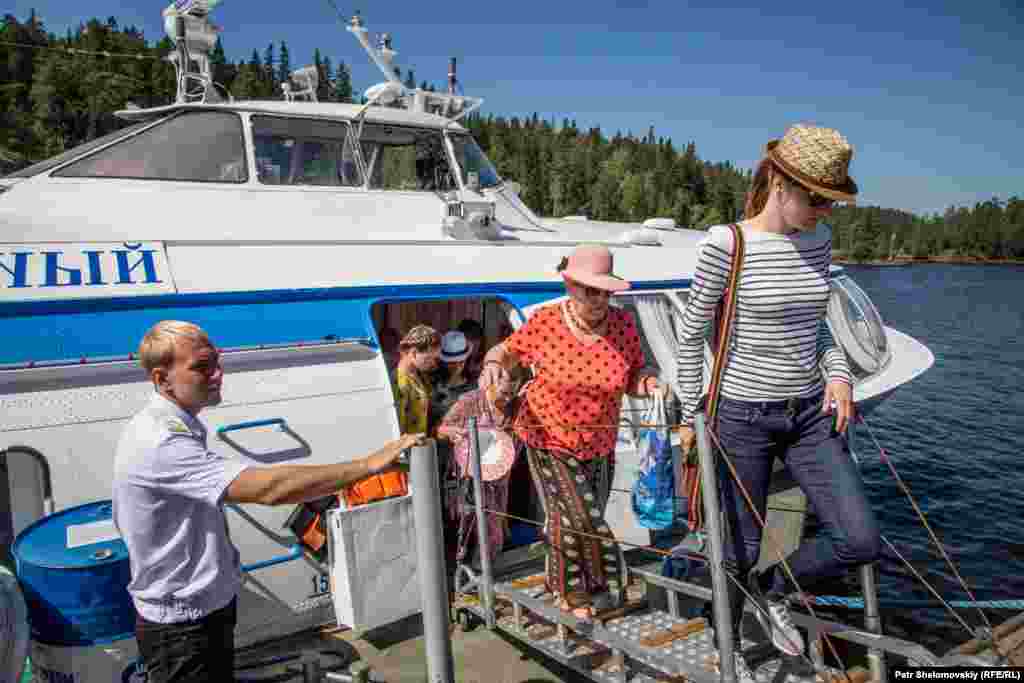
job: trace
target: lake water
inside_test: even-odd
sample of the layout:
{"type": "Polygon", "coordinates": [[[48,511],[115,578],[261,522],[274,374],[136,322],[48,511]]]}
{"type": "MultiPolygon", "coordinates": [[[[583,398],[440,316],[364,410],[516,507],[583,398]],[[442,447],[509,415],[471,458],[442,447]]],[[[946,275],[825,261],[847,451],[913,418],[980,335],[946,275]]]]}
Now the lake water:
{"type": "MultiPolygon", "coordinates": [[[[1024,599],[1024,375],[1024,266],[927,265],[903,267],[846,267],[847,271],[871,297],[887,324],[924,342],[937,357],[933,368],[897,391],[867,419],[977,599],[1024,599]]],[[[957,580],[929,538],[908,501],[871,444],[863,427],[859,427],[855,442],[865,479],[884,534],[947,599],[967,599],[957,580]]],[[[929,644],[965,640],[969,636],[947,610],[906,610],[894,626],[929,644]]],[[[882,562],[881,595],[885,598],[932,598],[893,556],[882,562]]],[[[994,625],[1012,616],[1012,612],[992,611],[988,616],[994,625]]],[[[976,610],[959,610],[970,625],[981,623],[976,610]]]]}

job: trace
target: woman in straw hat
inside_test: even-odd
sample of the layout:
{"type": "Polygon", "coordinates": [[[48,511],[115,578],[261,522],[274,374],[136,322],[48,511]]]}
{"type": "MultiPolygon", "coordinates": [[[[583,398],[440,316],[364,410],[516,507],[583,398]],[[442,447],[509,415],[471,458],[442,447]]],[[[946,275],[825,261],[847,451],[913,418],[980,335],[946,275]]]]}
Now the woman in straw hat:
{"type": "MultiPolygon", "coordinates": [[[[836,201],[853,202],[858,188],[847,172],[853,149],[843,136],[831,129],[796,124],[779,140],[770,142],[753,178],[741,227],[745,248],[733,334],[723,374],[717,420],[717,436],[763,520],[774,457],[783,458],[824,525],[825,532],[803,543],[786,561],[798,581],[835,575],[854,565],[875,560],[879,551],[879,528],[843,435],[854,416],[850,371],[844,355],[824,323],[830,291],[831,231],[823,222],[836,201]]],[[[726,287],[731,265],[733,234],[728,226],[715,226],[699,246],[697,267],[684,315],[678,354],[678,381],[683,410],[682,445],[688,451],[695,439],[692,422],[702,389],[703,343],[726,287]]],[[[796,589],[779,564],[754,577],[751,569],[758,563],[762,530],[731,474],[723,470],[723,507],[732,531],[724,546],[727,566],[761,605],[755,612],[777,648],[793,655],[804,651],[802,635],[792,624],[783,596],[796,589]]],[[[745,593],[730,580],[734,632],[738,633],[745,593]]],[[[737,661],[737,671],[748,672],[745,663],[737,661]]]]}
{"type": "Polygon", "coordinates": [[[604,246],[579,246],[557,267],[565,282],[568,298],[559,304],[540,308],[521,329],[486,354],[480,382],[482,389],[500,382],[513,367],[529,365],[536,376],[527,386],[515,420],[515,432],[527,446],[528,461],[547,515],[547,588],[558,596],[561,608],[588,619],[597,606],[617,604],[624,590],[621,554],[603,517],[603,499],[608,477],[608,460],[614,452],[623,392],[642,397],[664,390],[656,377],[642,372],[645,360],[635,322],[629,313],[609,305],[610,294],[630,288],[630,284],[613,274],[613,254],[604,246]]]}

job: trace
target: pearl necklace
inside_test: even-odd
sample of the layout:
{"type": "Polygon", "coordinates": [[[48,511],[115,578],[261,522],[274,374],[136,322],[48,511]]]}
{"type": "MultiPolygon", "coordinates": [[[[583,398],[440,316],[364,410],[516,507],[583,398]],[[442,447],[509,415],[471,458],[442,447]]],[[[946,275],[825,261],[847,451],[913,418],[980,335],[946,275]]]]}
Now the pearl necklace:
{"type": "Polygon", "coordinates": [[[606,310],[605,314],[600,321],[592,325],[586,323],[574,312],[573,302],[570,300],[566,302],[566,310],[571,323],[585,336],[601,336],[598,330],[604,326],[608,318],[608,311],[606,310]]]}

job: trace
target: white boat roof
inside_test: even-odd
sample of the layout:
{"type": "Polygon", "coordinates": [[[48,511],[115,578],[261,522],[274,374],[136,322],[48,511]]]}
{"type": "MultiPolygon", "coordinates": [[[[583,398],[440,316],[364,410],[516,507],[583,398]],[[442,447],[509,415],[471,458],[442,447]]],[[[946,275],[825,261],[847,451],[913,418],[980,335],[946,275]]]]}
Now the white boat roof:
{"type": "MultiPolygon", "coordinates": [[[[192,110],[241,111],[256,113],[311,117],[315,118],[352,120],[363,109],[362,105],[338,103],[298,101],[247,100],[219,103],[177,103],[160,107],[118,110],[115,115],[127,121],[141,121],[167,115],[179,111],[192,110]]],[[[467,130],[458,123],[434,114],[387,107],[370,106],[365,115],[365,120],[369,122],[443,129],[447,127],[450,131],[463,133],[467,130]]]]}

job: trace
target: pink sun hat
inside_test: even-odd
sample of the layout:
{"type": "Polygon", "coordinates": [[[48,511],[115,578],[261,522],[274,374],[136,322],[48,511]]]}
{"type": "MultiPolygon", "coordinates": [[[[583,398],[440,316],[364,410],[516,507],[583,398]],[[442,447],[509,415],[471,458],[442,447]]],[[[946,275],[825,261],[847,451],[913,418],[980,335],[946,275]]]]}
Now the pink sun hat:
{"type": "Polygon", "coordinates": [[[611,292],[627,290],[631,287],[631,283],[613,274],[613,255],[607,247],[599,245],[582,245],[575,248],[568,257],[564,257],[558,267],[564,280],[570,280],[588,286],[611,292]]]}

